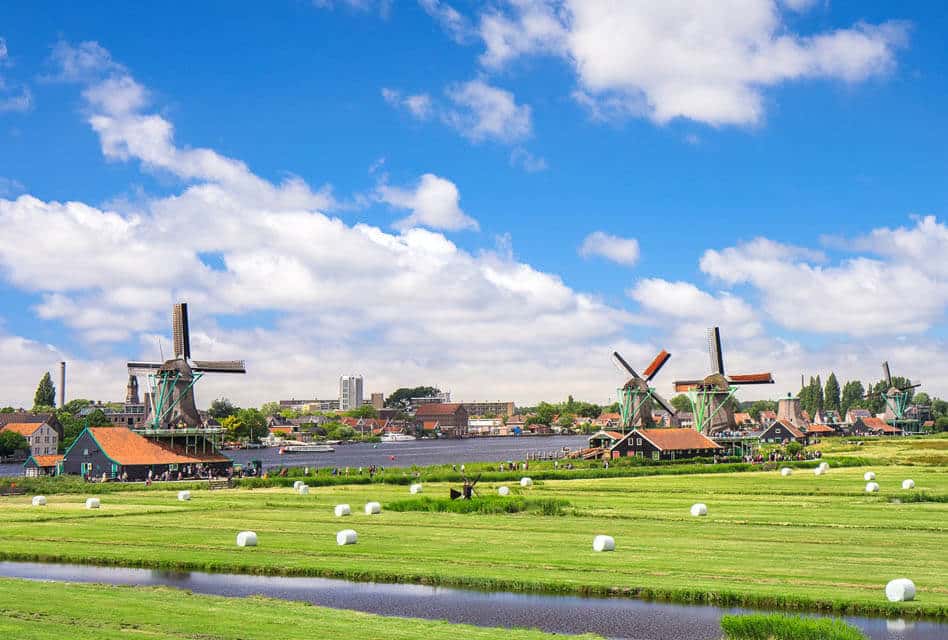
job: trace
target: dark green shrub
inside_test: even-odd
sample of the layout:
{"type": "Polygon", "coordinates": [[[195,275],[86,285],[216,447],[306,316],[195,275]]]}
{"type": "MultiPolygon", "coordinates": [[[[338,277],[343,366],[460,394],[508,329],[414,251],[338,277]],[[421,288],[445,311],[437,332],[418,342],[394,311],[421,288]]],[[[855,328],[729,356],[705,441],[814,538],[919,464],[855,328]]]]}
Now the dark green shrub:
{"type": "Polygon", "coordinates": [[[813,618],[775,614],[756,614],[752,615],[724,615],[721,620],[721,626],[727,640],[867,640],[859,629],[840,620],[827,618],[813,618]]]}

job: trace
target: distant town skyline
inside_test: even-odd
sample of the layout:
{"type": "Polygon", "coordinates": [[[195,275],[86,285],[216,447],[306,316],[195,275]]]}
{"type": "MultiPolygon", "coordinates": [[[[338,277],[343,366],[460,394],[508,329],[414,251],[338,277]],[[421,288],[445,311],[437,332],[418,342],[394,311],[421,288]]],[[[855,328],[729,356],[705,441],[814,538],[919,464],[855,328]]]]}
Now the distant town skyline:
{"type": "Polygon", "coordinates": [[[370,382],[364,394],[435,384],[464,401],[614,400],[624,377],[609,362],[614,349],[638,367],[664,348],[673,356],[654,384],[670,397],[672,380],[707,374],[706,327],[721,326],[729,371],[773,371],[776,385],[740,390],[740,399],[776,398],[799,391],[800,375],[877,381],[883,359],[932,396],[948,397],[948,216],[945,31],[948,19],[939,3],[748,1],[729,11],[716,2],[688,8],[688,22],[705,35],[699,46],[689,40],[678,5],[630,3],[609,13],[600,2],[399,3],[343,0],[317,3],[283,2],[242,10],[217,5],[182,9],[21,4],[0,8],[0,231],[0,405],[29,406],[41,375],[69,362],[68,398],[122,399],[127,381],[126,360],[157,360],[170,349],[168,308],[176,301],[191,302],[193,349],[207,359],[246,358],[248,375],[204,380],[196,398],[201,408],[222,395],[243,406],[302,395],[337,398],[340,373],[357,371],[370,382]],[[182,24],[214,25],[214,34],[196,37],[182,24]]]}

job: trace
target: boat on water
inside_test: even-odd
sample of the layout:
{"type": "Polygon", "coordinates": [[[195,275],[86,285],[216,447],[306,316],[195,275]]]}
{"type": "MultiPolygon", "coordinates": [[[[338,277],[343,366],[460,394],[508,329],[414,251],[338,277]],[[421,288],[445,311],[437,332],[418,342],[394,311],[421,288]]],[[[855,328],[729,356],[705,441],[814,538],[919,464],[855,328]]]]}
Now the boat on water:
{"type": "Polygon", "coordinates": [[[381,436],[381,442],[397,442],[412,441],[416,440],[416,437],[411,435],[398,433],[386,433],[381,436]]]}
{"type": "Polygon", "coordinates": [[[326,453],[335,452],[334,448],[326,444],[299,444],[295,445],[288,445],[284,446],[279,449],[279,454],[316,453],[326,453]]]}

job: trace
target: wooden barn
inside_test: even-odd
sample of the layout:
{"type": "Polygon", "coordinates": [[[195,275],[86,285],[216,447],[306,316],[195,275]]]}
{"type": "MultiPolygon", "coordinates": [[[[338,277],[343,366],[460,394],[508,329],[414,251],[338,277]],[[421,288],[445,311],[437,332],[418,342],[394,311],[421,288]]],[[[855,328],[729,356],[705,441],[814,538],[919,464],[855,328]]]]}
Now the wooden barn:
{"type": "Polygon", "coordinates": [[[226,475],[232,465],[232,460],[218,453],[198,454],[192,452],[186,453],[142,436],[127,428],[118,427],[91,427],[84,430],[63,456],[62,472],[94,478],[101,478],[104,474],[108,479],[125,478],[132,480],[143,480],[149,477],[150,470],[152,477],[159,477],[166,471],[176,477],[179,472],[189,478],[206,472],[217,476],[226,475]]]}
{"type": "Polygon", "coordinates": [[[51,476],[59,475],[61,472],[61,464],[63,459],[63,455],[31,455],[24,464],[24,475],[28,477],[51,476]]]}
{"type": "Polygon", "coordinates": [[[610,453],[613,458],[632,456],[649,458],[655,460],[672,460],[712,456],[722,452],[722,448],[714,441],[693,429],[687,428],[660,428],[656,429],[637,429],[630,432],[612,446],[610,453]]]}
{"type": "Polygon", "coordinates": [[[761,444],[782,444],[794,441],[803,445],[807,445],[807,435],[795,426],[783,419],[778,419],[756,435],[761,444]]]}
{"type": "Polygon", "coordinates": [[[903,434],[902,430],[889,424],[882,419],[874,417],[861,417],[857,419],[852,428],[853,434],[867,436],[890,436],[903,434]]]}
{"type": "Polygon", "coordinates": [[[625,434],[617,431],[611,431],[601,430],[589,436],[589,446],[596,448],[610,449],[625,436],[625,434]]]}

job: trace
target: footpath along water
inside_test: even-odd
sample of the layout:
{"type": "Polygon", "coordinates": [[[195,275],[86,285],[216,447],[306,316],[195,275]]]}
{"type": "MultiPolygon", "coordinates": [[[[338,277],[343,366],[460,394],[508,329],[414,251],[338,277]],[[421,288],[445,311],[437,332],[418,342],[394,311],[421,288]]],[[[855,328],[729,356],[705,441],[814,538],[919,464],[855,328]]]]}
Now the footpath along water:
{"type": "MultiPolygon", "coordinates": [[[[596,633],[609,638],[637,640],[665,640],[672,637],[687,640],[721,640],[720,617],[727,613],[742,613],[746,610],[647,602],[620,598],[595,598],[486,592],[403,584],[360,583],[333,579],[259,576],[162,571],[60,564],[0,562],[0,577],[142,586],[166,586],[189,590],[195,593],[233,597],[261,595],[284,600],[301,601],[332,608],[355,610],[382,615],[442,620],[488,627],[524,627],[565,634],[596,633]]],[[[847,621],[857,626],[873,640],[943,640],[948,637],[948,625],[934,622],[847,617],[847,621]]]]}

